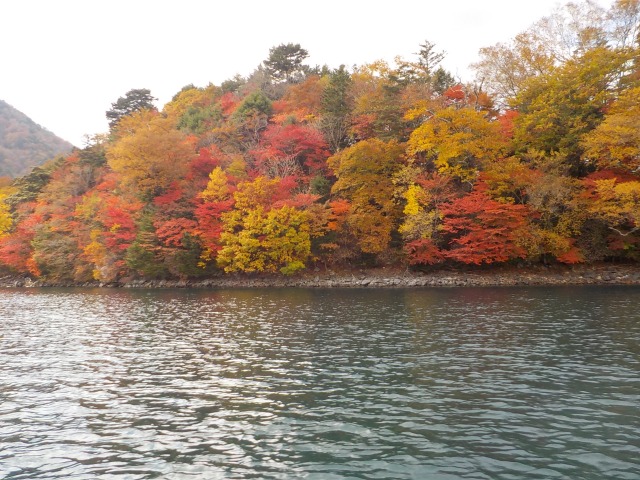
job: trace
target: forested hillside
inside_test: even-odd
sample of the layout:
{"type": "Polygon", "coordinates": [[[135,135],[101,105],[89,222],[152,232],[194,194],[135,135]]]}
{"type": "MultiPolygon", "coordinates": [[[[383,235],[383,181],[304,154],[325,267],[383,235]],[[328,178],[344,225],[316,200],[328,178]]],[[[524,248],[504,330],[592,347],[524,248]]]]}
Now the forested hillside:
{"type": "Polygon", "coordinates": [[[49,279],[108,282],[126,278],[189,278],[233,272],[270,272],[292,274],[313,267],[400,265],[418,269],[468,265],[558,263],[569,264],[608,261],[637,262],[640,258],[640,0],[618,0],[608,12],[589,3],[571,4],[508,41],[480,49],[476,81],[465,85],[440,66],[443,55],[439,47],[425,40],[415,57],[352,67],[312,67],[305,64],[307,53],[299,44],[276,45],[255,72],[202,88],[186,86],[159,112],[148,89],[132,90],[115,102],[107,114],[112,129],[84,149],[37,169],[0,191],[0,262],[4,268],[49,279]]]}
{"type": "Polygon", "coordinates": [[[68,154],[73,148],[71,144],[65,141],[38,125],[26,116],[5,102],[0,99],[0,177],[6,176],[15,177],[26,174],[30,169],[41,164],[59,154],[68,154]]]}

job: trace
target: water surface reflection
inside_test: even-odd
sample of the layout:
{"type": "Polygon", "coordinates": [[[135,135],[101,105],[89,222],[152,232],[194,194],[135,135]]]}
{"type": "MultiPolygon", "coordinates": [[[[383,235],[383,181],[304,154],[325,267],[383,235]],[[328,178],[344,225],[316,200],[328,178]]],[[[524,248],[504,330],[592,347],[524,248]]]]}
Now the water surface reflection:
{"type": "Polygon", "coordinates": [[[639,288],[479,288],[473,289],[361,290],[89,290],[4,290],[0,296],[0,477],[13,479],[52,478],[300,478],[567,479],[640,479],[640,355],[639,288]]]}

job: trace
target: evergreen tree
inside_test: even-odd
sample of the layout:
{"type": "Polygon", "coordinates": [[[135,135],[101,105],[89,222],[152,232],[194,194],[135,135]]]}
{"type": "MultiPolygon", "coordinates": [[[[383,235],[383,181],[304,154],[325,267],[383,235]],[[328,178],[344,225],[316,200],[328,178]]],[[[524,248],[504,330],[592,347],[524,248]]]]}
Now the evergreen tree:
{"type": "Polygon", "coordinates": [[[153,102],[158,99],[152,97],[149,89],[132,89],[123,97],[119,97],[117,101],[111,104],[111,109],[105,112],[111,128],[115,127],[122,117],[126,116],[143,109],[155,109],[153,102]]]}

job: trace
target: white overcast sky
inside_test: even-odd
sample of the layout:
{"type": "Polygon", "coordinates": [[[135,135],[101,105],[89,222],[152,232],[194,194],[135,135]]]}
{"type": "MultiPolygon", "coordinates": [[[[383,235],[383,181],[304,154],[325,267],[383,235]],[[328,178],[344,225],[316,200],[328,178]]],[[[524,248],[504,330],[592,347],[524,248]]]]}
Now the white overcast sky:
{"type": "MultiPolygon", "coordinates": [[[[116,99],[134,88],[148,88],[162,106],[185,85],[205,86],[210,83],[219,84],[237,73],[247,76],[268,56],[269,48],[284,43],[298,43],[310,53],[307,64],[333,67],[360,65],[379,59],[391,61],[397,54],[410,59],[425,39],[448,53],[443,66],[463,80],[472,80],[467,66],[476,60],[479,48],[508,40],[566,1],[548,0],[400,0],[378,1],[327,0],[310,2],[299,0],[179,0],[0,0],[0,98],[24,113],[41,125],[77,146],[83,146],[83,136],[107,131],[105,112],[116,99]]],[[[601,5],[608,6],[613,0],[598,0],[601,5]]]]}

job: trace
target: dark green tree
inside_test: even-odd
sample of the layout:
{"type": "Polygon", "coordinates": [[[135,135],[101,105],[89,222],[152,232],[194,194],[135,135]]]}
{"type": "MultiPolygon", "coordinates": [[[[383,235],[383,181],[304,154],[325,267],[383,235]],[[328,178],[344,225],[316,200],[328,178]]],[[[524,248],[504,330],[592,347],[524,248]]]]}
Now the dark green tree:
{"type": "Polygon", "coordinates": [[[143,109],[155,109],[153,102],[158,99],[152,96],[149,89],[133,89],[126,93],[124,97],[120,97],[117,101],[111,104],[111,109],[105,112],[109,123],[110,128],[115,127],[121,118],[143,109]]]}
{"type": "Polygon", "coordinates": [[[272,112],[272,103],[263,91],[257,90],[246,97],[234,113],[235,118],[242,119],[255,114],[269,116],[272,112]]]}
{"type": "Polygon", "coordinates": [[[289,43],[270,48],[269,53],[269,57],[263,63],[269,75],[277,81],[292,81],[302,77],[304,70],[302,63],[308,56],[308,51],[304,49],[298,44],[289,43]]]}
{"type": "Polygon", "coordinates": [[[401,59],[397,59],[397,69],[391,76],[393,81],[403,86],[410,84],[431,84],[435,86],[436,75],[440,75],[444,70],[439,65],[446,55],[445,51],[437,52],[435,49],[435,44],[426,40],[420,46],[420,51],[414,54],[418,57],[417,61],[406,61],[401,59]]]}
{"type": "Polygon", "coordinates": [[[323,92],[322,99],[322,113],[321,128],[326,139],[333,153],[348,145],[348,133],[350,125],[350,116],[352,109],[352,102],[349,95],[349,89],[352,83],[351,76],[343,64],[340,67],[329,74],[329,82],[323,92]]]}
{"type": "Polygon", "coordinates": [[[164,260],[162,249],[153,224],[154,212],[152,208],[148,208],[142,214],[137,223],[138,231],[135,241],[127,248],[125,259],[126,265],[136,274],[148,278],[162,278],[166,276],[168,272],[164,260]]]}
{"type": "Polygon", "coordinates": [[[426,40],[424,43],[419,45],[420,49],[418,53],[418,64],[423,73],[427,76],[431,76],[435,71],[436,68],[445,57],[446,55],[445,51],[437,52],[435,50],[435,44],[426,40]]]}
{"type": "Polygon", "coordinates": [[[5,203],[13,209],[17,208],[18,204],[34,201],[43,189],[49,182],[53,173],[57,169],[64,163],[64,157],[59,157],[39,167],[35,167],[26,175],[15,180],[12,185],[15,189],[15,192],[5,199],[5,203]]]}
{"type": "Polygon", "coordinates": [[[180,118],[177,125],[178,129],[187,132],[201,135],[208,129],[222,121],[223,117],[222,112],[218,104],[214,104],[205,107],[191,106],[187,110],[180,118]]]}
{"type": "Polygon", "coordinates": [[[230,92],[234,93],[238,91],[241,87],[247,83],[247,80],[237,73],[235,76],[222,82],[220,86],[223,93],[227,93],[230,92]]]}
{"type": "Polygon", "coordinates": [[[457,83],[454,77],[447,71],[441,67],[438,67],[438,69],[434,71],[431,77],[431,84],[434,92],[441,95],[449,88],[453,86],[457,83]]]}

